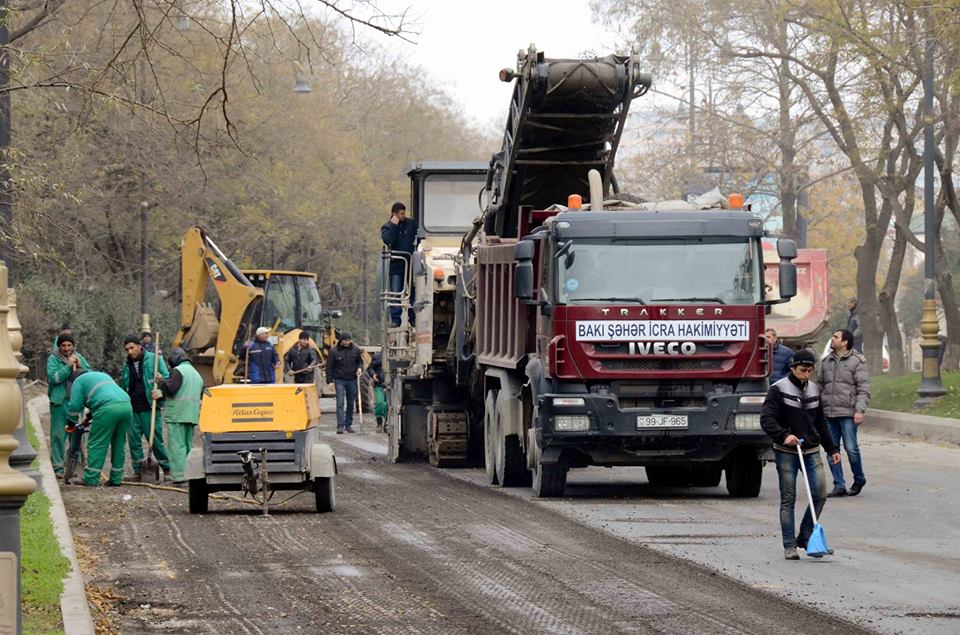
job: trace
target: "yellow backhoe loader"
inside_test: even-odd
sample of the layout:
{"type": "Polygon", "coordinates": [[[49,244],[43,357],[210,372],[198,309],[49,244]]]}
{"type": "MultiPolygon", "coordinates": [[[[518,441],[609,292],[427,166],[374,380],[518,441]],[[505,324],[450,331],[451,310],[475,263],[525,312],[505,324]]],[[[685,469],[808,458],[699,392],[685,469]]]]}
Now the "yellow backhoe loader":
{"type": "Polygon", "coordinates": [[[195,226],[185,233],[181,246],[181,325],[173,344],[183,348],[206,381],[200,419],[201,442],[188,455],[186,474],[189,484],[189,512],[206,513],[209,493],[224,490],[240,491],[260,503],[266,515],[275,490],[313,490],[318,512],[332,511],[335,504],[333,477],[336,473],[336,461],[331,446],[320,442],[318,427],[320,411],[317,391],[304,384],[283,384],[283,363],[277,370],[274,384],[248,384],[245,365],[239,363],[239,352],[261,325],[270,328],[280,360],[304,330],[322,342],[323,317],[314,273],[258,270],[243,272],[231,262],[201,228],[195,226]],[[207,302],[208,282],[212,284],[218,302],[207,302]]]}

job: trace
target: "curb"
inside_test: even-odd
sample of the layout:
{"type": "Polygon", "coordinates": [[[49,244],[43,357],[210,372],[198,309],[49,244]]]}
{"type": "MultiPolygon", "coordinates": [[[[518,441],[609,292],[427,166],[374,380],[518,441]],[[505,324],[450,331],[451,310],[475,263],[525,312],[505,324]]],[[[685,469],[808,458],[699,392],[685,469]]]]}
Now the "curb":
{"type": "Polygon", "coordinates": [[[64,589],[60,599],[62,617],[65,635],[94,635],[94,628],[85,592],[83,579],[77,558],[71,531],[57,479],[53,471],[46,439],[41,422],[42,415],[49,413],[49,403],[47,397],[36,397],[28,402],[27,407],[30,420],[38,440],[37,451],[43,490],[51,502],[50,513],[54,530],[62,552],[72,565],[64,581],[64,589]]]}
{"type": "Polygon", "coordinates": [[[881,410],[868,409],[864,423],[867,433],[871,431],[908,437],[919,440],[960,445],[960,419],[945,418],[911,413],[905,413],[881,410]]]}

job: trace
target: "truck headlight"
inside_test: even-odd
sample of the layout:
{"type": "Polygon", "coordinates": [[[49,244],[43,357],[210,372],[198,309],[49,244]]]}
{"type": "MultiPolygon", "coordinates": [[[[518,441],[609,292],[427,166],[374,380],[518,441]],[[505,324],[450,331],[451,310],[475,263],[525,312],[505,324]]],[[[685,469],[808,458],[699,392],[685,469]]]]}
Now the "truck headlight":
{"type": "Polygon", "coordinates": [[[765,395],[748,395],[740,397],[739,402],[740,405],[762,405],[765,400],[765,395]]]}
{"type": "Polygon", "coordinates": [[[590,418],[586,415],[559,415],[554,417],[554,426],[555,430],[564,432],[585,431],[590,428],[590,418]]]}
{"type": "Polygon", "coordinates": [[[754,413],[739,413],[735,415],[735,428],[738,430],[747,430],[758,431],[762,429],[760,422],[760,414],[754,413]]]}
{"type": "Polygon", "coordinates": [[[584,406],[586,401],[581,397],[554,397],[552,401],[554,406],[584,406]]]}

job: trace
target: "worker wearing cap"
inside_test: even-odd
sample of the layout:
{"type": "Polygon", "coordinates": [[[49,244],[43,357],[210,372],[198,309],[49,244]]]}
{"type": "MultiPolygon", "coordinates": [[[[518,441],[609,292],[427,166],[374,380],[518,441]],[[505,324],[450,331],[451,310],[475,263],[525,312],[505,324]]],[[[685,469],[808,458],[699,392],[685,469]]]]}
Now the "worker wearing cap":
{"type": "Polygon", "coordinates": [[[280,359],[273,344],[269,340],[270,329],[266,327],[259,327],[256,331],[254,340],[246,342],[240,351],[239,358],[243,364],[242,368],[248,371],[247,377],[250,383],[257,384],[269,384],[276,383],[276,370],[280,365],[280,359]]]}
{"type": "Polygon", "coordinates": [[[92,419],[87,446],[87,462],[82,479],[82,485],[98,487],[106,457],[107,449],[110,448],[111,465],[108,486],[118,486],[122,483],[125,458],[125,448],[130,422],[133,417],[130,397],[108,374],[80,369],[72,373],[66,390],[69,394],[67,405],[68,416],[75,420],[82,413],[84,408],[88,408],[92,419]]]}
{"type": "Polygon", "coordinates": [[[811,511],[807,509],[800,526],[799,534],[795,534],[795,503],[797,488],[797,476],[800,469],[800,457],[797,449],[800,444],[816,513],[819,519],[826,497],[825,474],[820,454],[821,445],[825,448],[834,465],[840,461],[840,455],[828,428],[820,399],[820,388],[816,382],[810,380],[816,363],[816,356],[808,350],[802,349],[793,354],[789,373],[770,387],[761,410],[761,427],[772,439],[780,490],[780,520],[784,555],[787,560],[798,560],[797,547],[804,549],[813,530],[811,511]]]}
{"type": "Polygon", "coordinates": [[[64,472],[64,454],[66,442],[65,426],[68,422],[66,402],[66,387],[72,372],[82,369],[91,370],[87,360],[76,350],[73,336],[69,333],[61,333],[56,340],[57,348],[47,359],[48,396],[50,405],[50,454],[54,472],[61,477],[64,472]]]}
{"type": "Polygon", "coordinates": [[[344,331],[339,334],[337,345],[331,349],[327,359],[326,376],[327,381],[331,381],[335,384],[336,396],[337,434],[341,434],[345,431],[353,434],[352,424],[354,407],[358,396],[358,379],[362,371],[363,362],[361,350],[352,343],[352,337],[350,333],[344,331]]]}
{"type": "MultiPolygon", "coordinates": [[[[160,398],[155,391],[154,365],[156,353],[144,350],[138,335],[132,334],[125,337],[124,344],[127,357],[121,370],[120,385],[129,395],[133,412],[129,433],[130,452],[135,481],[140,480],[140,464],[144,457],[143,438],[149,439],[153,400],[160,398]]],[[[158,405],[154,428],[153,453],[166,475],[170,475],[170,464],[163,438],[162,413],[158,405]]],[[[164,378],[170,377],[167,366],[162,357],[158,361],[158,373],[164,378]]]]}

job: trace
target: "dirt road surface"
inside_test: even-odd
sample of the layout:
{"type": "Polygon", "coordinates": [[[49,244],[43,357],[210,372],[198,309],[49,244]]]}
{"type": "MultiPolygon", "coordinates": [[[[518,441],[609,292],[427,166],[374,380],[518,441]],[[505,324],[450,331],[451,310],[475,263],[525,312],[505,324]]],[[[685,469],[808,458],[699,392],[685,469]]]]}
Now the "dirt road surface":
{"type": "Polygon", "coordinates": [[[305,495],[263,518],[256,509],[230,501],[211,501],[209,515],[189,515],[185,494],[130,486],[118,488],[64,487],[64,496],[75,535],[96,565],[90,585],[114,593],[117,629],[125,633],[451,633],[861,633],[855,625],[778,598],[669,555],[616,538],[536,504],[449,476],[426,465],[393,465],[356,446],[382,444],[382,435],[356,435],[349,446],[333,435],[329,415],[322,424],[338,455],[337,512],[314,514],[312,497],[305,495]]]}

